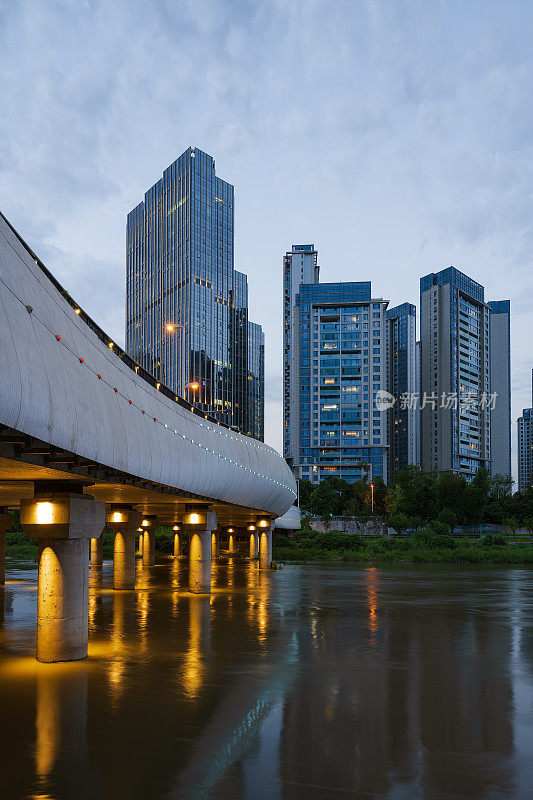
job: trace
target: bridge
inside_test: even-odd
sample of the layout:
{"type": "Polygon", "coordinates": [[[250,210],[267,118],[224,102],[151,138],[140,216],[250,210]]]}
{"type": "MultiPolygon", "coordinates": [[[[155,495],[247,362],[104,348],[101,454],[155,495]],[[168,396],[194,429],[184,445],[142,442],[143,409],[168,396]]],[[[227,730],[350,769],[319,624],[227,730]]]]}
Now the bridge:
{"type": "Polygon", "coordinates": [[[114,530],[114,589],[120,591],[135,589],[135,543],[138,534],[145,568],[155,564],[155,529],[160,524],[174,530],[174,556],[179,557],[182,531],[189,533],[189,591],[203,594],[211,592],[211,562],[218,557],[222,538],[232,554],[238,539],[249,538],[251,558],[259,558],[259,569],[269,569],[272,559],[272,531],[277,527],[299,529],[295,479],[281,455],[269,446],[241,434],[177,396],[134,361],[74,301],[4,217],[0,213],[0,584],[5,582],[5,533],[13,524],[8,509],[19,508],[22,529],[39,542],[37,634],[37,659],[47,662],[81,659],[87,657],[89,558],[94,567],[102,564],[102,531],[114,530]]]}

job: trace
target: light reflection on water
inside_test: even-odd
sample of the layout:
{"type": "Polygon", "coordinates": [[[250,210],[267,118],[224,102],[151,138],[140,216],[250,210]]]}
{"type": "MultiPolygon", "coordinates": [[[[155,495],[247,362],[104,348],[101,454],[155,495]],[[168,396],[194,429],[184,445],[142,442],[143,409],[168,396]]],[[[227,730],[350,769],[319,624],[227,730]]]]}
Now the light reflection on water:
{"type": "Polygon", "coordinates": [[[0,599],[0,685],[2,777],[1,798],[141,798],[285,800],[347,796],[393,800],[417,798],[530,798],[533,775],[531,740],[533,717],[533,618],[529,569],[290,567],[268,574],[236,560],[214,565],[212,597],[188,594],[186,558],[148,569],[138,566],[136,591],[113,592],[111,563],[91,571],[89,660],[57,665],[38,664],[33,657],[36,606],[35,571],[11,571],[0,599]]]}

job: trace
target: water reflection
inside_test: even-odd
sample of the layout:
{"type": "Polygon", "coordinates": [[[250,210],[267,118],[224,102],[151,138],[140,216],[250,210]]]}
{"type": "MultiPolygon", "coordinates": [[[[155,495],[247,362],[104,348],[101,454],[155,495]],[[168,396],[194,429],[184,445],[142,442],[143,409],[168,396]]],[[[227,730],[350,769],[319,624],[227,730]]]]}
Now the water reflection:
{"type": "Polygon", "coordinates": [[[211,640],[210,633],[210,596],[192,595],[189,598],[189,639],[184,661],[182,687],[183,692],[189,700],[197,700],[207,669],[207,660],[210,649],[211,640]]]}
{"type": "Polygon", "coordinates": [[[352,796],[377,800],[463,798],[528,798],[533,775],[529,741],[533,722],[533,615],[529,570],[406,569],[402,570],[302,567],[267,573],[240,561],[216,564],[212,599],[187,592],[187,560],[178,559],[153,569],[135,592],[113,592],[111,570],[105,566],[90,588],[90,659],[85,664],[41,665],[34,662],[28,614],[16,616],[23,596],[31,597],[27,584],[9,584],[14,606],[0,638],[0,707],[6,716],[1,745],[4,762],[2,797],[107,797],[236,800],[292,800],[352,796]],[[143,757],[135,760],[135,745],[143,757]]]}
{"type": "Polygon", "coordinates": [[[35,741],[35,770],[39,791],[45,796],[64,792],[66,796],[86,796],[87,748],[86,728],[87,724],[87,669],[85,664],[63,665],[39,665],[37,671],[36,694],[35,741]]]}

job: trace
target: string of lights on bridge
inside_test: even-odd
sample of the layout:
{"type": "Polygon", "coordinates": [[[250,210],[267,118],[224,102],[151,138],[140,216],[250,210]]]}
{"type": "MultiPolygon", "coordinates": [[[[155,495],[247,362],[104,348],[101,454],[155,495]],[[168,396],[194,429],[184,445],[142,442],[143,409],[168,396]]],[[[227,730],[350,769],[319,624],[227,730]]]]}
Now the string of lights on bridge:
{"type": "MultiPolygon", "coordinates": [[[[148,415],[153,421],[174,434],[208,452],[256,476],[288,490],[296,497],[296,493],[288,485],[267,476],[230,458],[221,454],[183,434],[154,416],[148,415]]],[[[78,357],[76,353],[66,344],[60,334],[55,334],[55,338],[59,342],[73,355],[105,384],[114,390],[115,393],[127,400],[129,404],[141,411],[142,415],[146,415],[146,409],[141,408],[133,401],[120,392],[119,388],[111,385],[103,376],[101,373],[97,373],[90,367],[86,363],[84,357],[78,357]]],[[[194,422],[212,433],[216,433],[228,439],[242,443],[237,437],[227,434],[201,422],[197,423],[195,419],[194,422]]],[[[257,446],[249,442],[245,442],[250,446],[272,453],[273,451],[269,450],[265,447],[257,446]]],[[[110,341],[110,345],[114,344],[110,341]]]]}

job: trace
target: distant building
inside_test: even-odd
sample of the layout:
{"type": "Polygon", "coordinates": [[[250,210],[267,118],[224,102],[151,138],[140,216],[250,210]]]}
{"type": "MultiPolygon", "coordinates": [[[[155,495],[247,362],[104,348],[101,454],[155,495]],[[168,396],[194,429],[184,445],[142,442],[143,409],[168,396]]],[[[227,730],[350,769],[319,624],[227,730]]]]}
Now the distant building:
{"type": "Polygon", "coordinates": [[[247,375],[246,407],[247,411],[247,420],[243,432],[252,437],[264,441],[264,426],[265,362],[265,337],[261,326],[255,323],[248,322],[247,375]]]}
{"type": "MultiPolygon", "coordinates": [[[[518,491],[524,491],[533,486],[533,408],[523,409],[522,417],[517,420],[518,438],[518,491]]],[[[533,404],[533,369],[532,371],[532,406],[533,404]]]]}
{"type": "Polygon", "coordinates": [[[421,332],[421,448],[422,469],[426,472],[458,472],[470,480],[480,467],[491,469],[491,414],[488,404],[483,404],[482,399],[488,397],[491,391],[490,372],[490,309],[484,301],[484,288],[452,266],[439,272],[426,275],[420,280],[421,332]],[[468,407],[454,406],[453,397],[472,402],[468,407]]]}
{"type": "Polygon", "coordinates": [[[234,186],[216,176],[214,158],[198,149],[190,147],[165,170],[161,179],[146,192],[144,200],[128,214],[126,237],[127,284],[126,289],[126,348],[129,354],[166,386],[219,419],[244,430],[248,419],[247,401],[248,375],[248,304],[246,276],[234,270],[234,186]]]}
{"type": "Polygon", "coordinates": [[[490,315],[490,363],[491,391],[495,397],[495,405],[491,413],[491,469],[493,474],[511,476],[511,378],[510,355],[510,300],[489,301],[490,315]]]}
{"type": "Polygon", "coordinates": [[[518,491],[524,491],[533,486],[533,408],[523,409],[522,417],[519,418],[517,423],[518,431],[518,491]]]}
{"type": "Polygon", "coordinates": [[[417,425],[419,412],[417,395],[419,384],[417,377],[416,344],[416,307],[408,302],[386,311],[386,332],[388,379],[388,392],[394,397],[395,401],[388,413],[388,430],[389,456],[388,460],[389,482],[393,481],[396,472],[407,465],[420,463],[417,445],[417,425]]]}
{"type": "Polygon", "coordinates": [[[386,317],[387,300],[371,297],[371,282],[318,283],[311,271],[310,282],[299,285],[290,317],[291,334],[289,339],[290,389],[288,393],[290,425],[285,434],[285,445],[294,474],[317,483],[329,476],[336,476],[352,482],[366,474],[372,480],[379,476],[387,482],[387,411],[378,410],[376,393],[387,388],[386,317]]]}
{"type": "MultiPolygon", "coordinates": [[[[318,284],[319,278],[318,253],[313,244],[292,245],[292,250],[285,253],[283,260],[283,440],[284,456],[291,467],[293,460],[292,438],[293,430],[291,415],[291,399],[299,390],[299,371],[293,364],[295,353],[292,343],[292,337],[294,333],[293,318],[293,311],[300,285],[305,284],[318,284]]],[[[296,428],[299,423],[296,419],[296,428]]]]}

